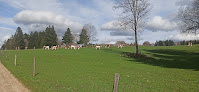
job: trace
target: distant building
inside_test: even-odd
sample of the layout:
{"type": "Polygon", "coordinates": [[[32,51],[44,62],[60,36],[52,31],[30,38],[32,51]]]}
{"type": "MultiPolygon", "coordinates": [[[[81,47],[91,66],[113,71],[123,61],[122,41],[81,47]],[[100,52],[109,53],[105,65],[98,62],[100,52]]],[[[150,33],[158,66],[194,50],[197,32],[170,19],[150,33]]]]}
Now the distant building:
{"type": "Polygon", "coordinates": [[[117,40],[116,45],[126,45],[125,41],[118,41],[117,40]]]}

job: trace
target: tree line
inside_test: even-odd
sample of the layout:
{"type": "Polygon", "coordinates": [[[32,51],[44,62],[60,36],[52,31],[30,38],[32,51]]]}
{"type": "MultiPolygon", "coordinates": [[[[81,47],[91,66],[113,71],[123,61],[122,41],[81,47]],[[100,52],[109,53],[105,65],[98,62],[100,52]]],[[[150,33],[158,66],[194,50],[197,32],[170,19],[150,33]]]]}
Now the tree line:
{"type": "Polygon", "coordinates": [[[184,40],[179,42],[175,42],[172,40],[168,40],[164,41],[158,40],[160,41],[156,41],[154,46],[169,46],[182,45],[188,45],[189,41],[190,42],[193,44],[199,44],[199,40],[194,40],[186,41],[184,40]]]}
{"type": "MultiPolygon", "coordinates": [[[[8,40],[4,41],[4,43],[1,48],[2,49],[8,49],[12,50],[17,48],[24,49],[27,47],[30,49],[34,49],[43,48],[43,46],[54,46],[58,44],[58,40],[57,35],[55,31],[54,26],[50,26],[46,28],[45,31],[40,32],[34,31],[36,32],[31,32],[30,34],[24,33],[20,27],[18,27],[14,35],[11,36],[8,40]]],[[[78,42],[74,42],[74,37],[71,33],[70,29],[69,27],[62,38],[62,43],[71,45],[69,44],[75,43],[87,45],[89,41],[89,36],[87,35],[87,31],[84,27],[82,30],[81,34],[78,36],[80,36],[80,40],[78,42]]]]}
{"type": "Polygon", "coordinates": [[[192,40],[188,41],[182,40],[184,41],[180,41],[179,44],[182,45],[188,45],[189,41],[190,42],[193,44],[199,44],[199,40],[192,40]]]}
{"type": "Polygon", "coordinates": [[[157,41],[155,42],[155,46],[174,46],[175,44],[173,40],[169,40],[163,41],[159,40],[161,41],[157,41]]]}

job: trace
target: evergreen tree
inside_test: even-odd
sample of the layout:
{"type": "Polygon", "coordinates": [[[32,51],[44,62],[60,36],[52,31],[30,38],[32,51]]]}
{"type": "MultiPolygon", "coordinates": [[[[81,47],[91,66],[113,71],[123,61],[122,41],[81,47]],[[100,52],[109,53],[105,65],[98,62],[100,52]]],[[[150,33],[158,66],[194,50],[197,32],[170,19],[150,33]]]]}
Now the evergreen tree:
{"type": "Polygon", "coordinates": [[[23,37],[24,37],[24,42],[25,46],[28,46],[29,44],[29,40],[28,42],[29,36],[29,35],[25,33],[23,37]]]}
{"type": "Polygon", "coordinates": [[[175,45],[173,41],[171,40],[167,41],[169,42],[169,46],[174,46],[175,45]]]}
{"type": "Polygon", "coordinates": [[[155,46],[159,46],[159,42],[157,40],[155,43],[155,46]]]}
{"type": "Polygon", "coordinates": [[[46,35],[46,43],[47,41],[46,45],[53,46],[53,45],[57,45],[57,39],[58,41],[57,36],[57,35],[54,29],[54,27],[53,25],[51,29],[50,25],[49,27],[47,27],[45,31],[46,35]]]}
{"type": "Polygon", "coordinates": [[[33,49],[34,47],[37,48],[38,48],[39,45],[38,40],[38,32],[36,30],[35,32],[31,32],[30,34],[29,43],[29,48],[33,49]]]}
{"type": "Polygon", "coordinates": [[[164,46],[164,42],[160,40],[159,42],[159,46],[164,46]]]}
{"type": "Polygon", "coordinates": [[[25,47],[23,35],[23,33],[20,27],[18,27],[14,36],[15,43],[15,47],[20,47],[22,49],[26,48],[25,47]]]}
{"type": "Polygon", "coordinates": [[[87,31],[84,29],[82,29],[82,31],[80,35],[80,39],[79,43],[82,44],[87,45],[89,41],[89,36],[88,38],[87,31]]]}
{"type": "Polygon", "coordinates": [[[166,40],[165,42],[164,40],[165,46],[170,46],[169,41],[170,40],[166,40]]]}
{"type": "Polygon", "coordinates": [[[63,43],[69,44],[72,43],[73,39],[70,29],[71,28],[68,28],[64,35],[62,41],[63,39],[63,43]]]}
{"type": "Polygon", "coordinates": [[[47,44],[46,37],[46,33],[44,32],[39,32],[39,48],[41,48],[47,44]]]}

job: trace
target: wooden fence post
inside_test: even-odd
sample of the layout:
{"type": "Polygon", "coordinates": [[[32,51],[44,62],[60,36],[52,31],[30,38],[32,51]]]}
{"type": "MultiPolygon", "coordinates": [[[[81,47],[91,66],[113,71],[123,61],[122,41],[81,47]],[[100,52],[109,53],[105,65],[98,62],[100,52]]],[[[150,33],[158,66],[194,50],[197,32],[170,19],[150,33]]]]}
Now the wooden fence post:
{"type": "Polygon", "coordinates": [[[15,53],[15,67],[16,65],[16,61],[17,57],[15,53]]]}
{"type": "Polygon", "coordinates": [[[114,81],[113,92],[117,92],[117,89],[119,80],[120,74],[116,73],[115,72],[115,77],[114,81]]]}
{"type": "Polygon", "coordinates": [[[35,57],[34,55],[34,59],[33,68],[33,77],[35,77],[35,68],[36,62],[35,61],[35,57]]]}

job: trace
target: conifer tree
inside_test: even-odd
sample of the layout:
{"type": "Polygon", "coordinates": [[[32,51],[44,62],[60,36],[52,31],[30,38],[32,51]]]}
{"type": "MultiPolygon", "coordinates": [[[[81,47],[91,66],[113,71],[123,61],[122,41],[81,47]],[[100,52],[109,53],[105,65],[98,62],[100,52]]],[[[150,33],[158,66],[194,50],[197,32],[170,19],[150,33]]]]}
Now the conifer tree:
{"type": "Polygon", "coordinates": [[[22,49],[26,48],[25,47],[23,36],[23,33],[20,27],[18,27],[14,36],[14,39],[12,40],[15,40],[15,47],[20,47],[22,49]]]}
{"type": "Polygon", "coordinates": [[[47,41],[46,45],[53,46],[53,45],[57,45],[57,39],[58,41],[57,36],[57,35],[54,29],[54,26],[50,27],[51,26],[47,27],[45,31],[46,35],[46,43],[47,41]]]}
{"type": "Polygon", "coordinates": [[[71,28],[68,28],[64,35],[62,41],[63,39],[63,43],[69,44],[72,43],[73,39],[70,29],[71,28]]]}

